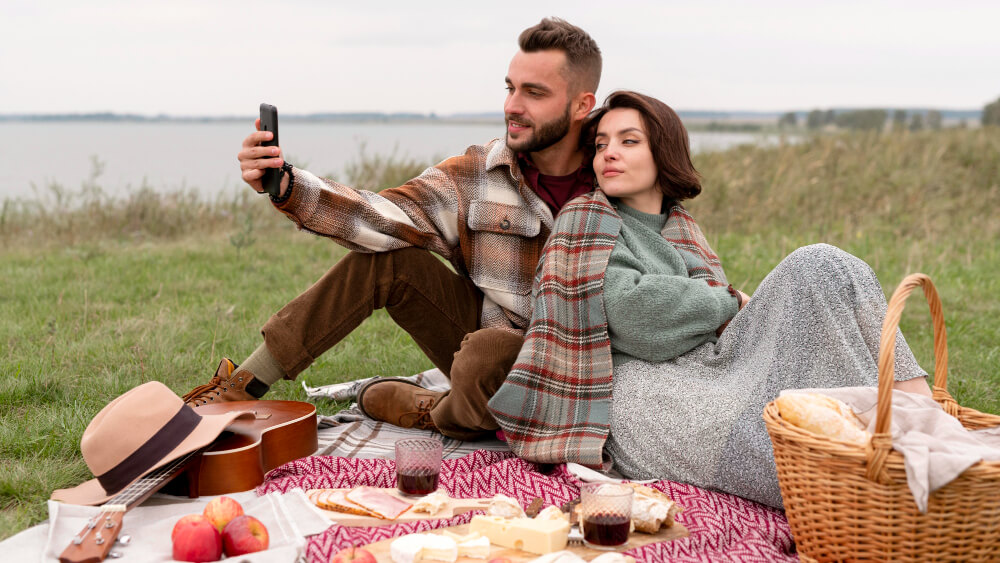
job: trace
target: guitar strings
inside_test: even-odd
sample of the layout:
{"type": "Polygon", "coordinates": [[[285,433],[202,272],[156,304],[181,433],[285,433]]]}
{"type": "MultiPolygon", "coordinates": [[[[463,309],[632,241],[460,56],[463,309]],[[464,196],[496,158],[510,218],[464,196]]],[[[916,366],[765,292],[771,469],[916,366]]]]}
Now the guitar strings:
{"type": "Polygon", "coordinates": [[[130,506],[152,488],[161,483],[172,475],[176,468],[198,452],[196,451],[183,456],[152,472],[143,477],[112,498],[105,506],[110,505],[123,505],[130,506]]]}
{"type": "Polygon", "coordinates": [[[113,497],[100,507],[100,512],[92,517],[88,522],[86,530],[74,537],[73,544],[80,545],[92,531],[95,535],[95,543],[100,545],[108,541],[100,535],[102,529],[100,523],[114,513],[123,513],[149,490],[173,475],[174,470],[200,451],[195,451],[181,457],[141,478],[113,497]]]}

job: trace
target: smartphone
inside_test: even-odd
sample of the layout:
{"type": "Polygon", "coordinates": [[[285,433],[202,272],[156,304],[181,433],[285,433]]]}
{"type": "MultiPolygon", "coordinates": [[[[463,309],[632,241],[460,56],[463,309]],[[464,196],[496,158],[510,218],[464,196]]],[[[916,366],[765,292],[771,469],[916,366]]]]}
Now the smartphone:
{"type": "MultiPolygon", "coordinates": [[[[265,103],[261,103],[259,108],[260,114],[260,131],[271,131],[274,137],[269,141],[262,142],[261,146],[279,146],[278,129],[278,119],[277,110],[275,106],[265,103]]],[[[263,188],[271,197],[276,198],[280,196],[280,190],[281,170],[278,168],[266,168],[262,178],[263,188]]]]}

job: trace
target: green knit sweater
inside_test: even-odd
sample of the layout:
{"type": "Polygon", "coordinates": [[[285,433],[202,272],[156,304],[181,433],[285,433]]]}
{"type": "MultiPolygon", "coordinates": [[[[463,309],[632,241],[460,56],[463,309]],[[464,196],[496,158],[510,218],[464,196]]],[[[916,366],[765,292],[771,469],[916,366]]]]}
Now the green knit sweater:
{"type": "Polygon", "coordinates": [[[692,279],[688,276],[689,267],[684,258],[660,233],[667,219],[667,214],[650,215],[631,208],[619,201],[612,200],[622,219],[622,228],[617,242],[611,253],[604,281],[604,300],[614,365],[618,366],[633,359],[660,362],[674,358],[706,342],[717,340],[715,330],[738,313],[738,300],[724,287],[711,287],[704,280],[692,279]]]}

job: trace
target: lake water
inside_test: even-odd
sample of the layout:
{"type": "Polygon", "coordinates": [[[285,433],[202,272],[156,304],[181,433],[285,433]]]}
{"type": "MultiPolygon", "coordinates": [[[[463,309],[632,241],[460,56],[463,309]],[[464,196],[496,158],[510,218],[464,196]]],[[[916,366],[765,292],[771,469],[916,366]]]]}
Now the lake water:
{"type": "MultiPolygon", "coordinates": [[[[61,184],[66,190],[77,191],[91,173],[95,156],[105,166],[97,182],[106,193],[120,194],[145,184],[162,192],[198,187],[206,196],[244,189],[236,156],[243,138],[252,130],[252,123],[222,122],[0,122],[3,148],[0,152],[0,198],[32,199],[52,183],[61,184]]],[[[460,153],[469,145],[483,143],[503,134],[503,124],[383,123],[330,123],[289,121],[281,124],[282,147],[289,161],[318,174],[337,177],[348,163],[358,160],[363,146],[367,154],[399,155],[429,162],[460,153]]],[[[776,138],[750,133],[692,132],[691,139],[692,151],[721,150],[737,144],[774,142],[776,138]]]]}

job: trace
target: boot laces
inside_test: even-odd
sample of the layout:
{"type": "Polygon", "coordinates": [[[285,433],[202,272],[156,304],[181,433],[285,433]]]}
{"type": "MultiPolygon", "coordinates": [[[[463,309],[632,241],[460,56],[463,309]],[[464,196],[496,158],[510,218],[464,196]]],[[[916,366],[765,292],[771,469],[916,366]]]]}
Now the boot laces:
{"type": "Polygon", "coordinates": [[[436,427],[431,417],[429,408],[418,408],[418,410],[400,414],[400,425],[405,427],[404,418],[414,416],[412,427],[428,430],[434,430],[436,427]]]}
{"type": "Polygon", "coordinates": [[[226,382],[216,375],[206,384],[200,385],[196,387],[182,397],[183,401],[187,403],[193,402],[197,405],[206,403],[210,401],[214,401],[216,396],[221,396],[221,393],[225,390],[226,382]],[[213,392],[215,396],[212,396],[213,392]]]}

